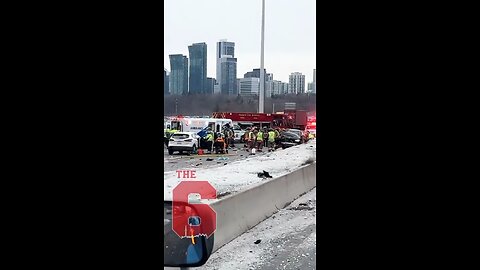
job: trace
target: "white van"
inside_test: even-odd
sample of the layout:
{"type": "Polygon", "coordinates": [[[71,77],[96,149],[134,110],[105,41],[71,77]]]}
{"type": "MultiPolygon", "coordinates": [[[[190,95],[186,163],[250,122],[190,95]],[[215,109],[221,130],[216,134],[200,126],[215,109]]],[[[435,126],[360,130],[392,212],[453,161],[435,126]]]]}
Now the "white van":
{"type": "Polygon", "coordinates": [[[179,130],[182,132],[193,132],[198,133],[203,129],[207,127],[211,127],[212,131],[217,132],[223,132],[224,128],[224,125],[229,124],[233,128],[232,119],[212,118],[182,118],[180,119],[174,120],[170,122],[170,128],[173,129],[179,130]]]}

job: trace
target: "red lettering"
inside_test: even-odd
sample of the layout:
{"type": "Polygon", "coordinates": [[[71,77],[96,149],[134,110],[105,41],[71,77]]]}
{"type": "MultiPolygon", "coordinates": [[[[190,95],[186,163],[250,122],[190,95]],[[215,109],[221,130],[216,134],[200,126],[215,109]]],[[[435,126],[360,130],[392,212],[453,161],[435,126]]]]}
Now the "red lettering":
{"type": "Polygon", "coordinates": [[[188,204],[188,195],[194,193],[199,193],[202,199],[215,199],[217,196],[215,188],[207,181],[181,181],[173,190],[172,230],[180,237],[188,236],[190,235],[185,235],[185,229],[188,227],[194,231],[194,236],[203,235],[207,235],[207,238],[211,236],[216,230],[216,213],[210,205],[201,203],[190,204],[196,211],[196,213],[188,212],[187,214],[176,207],[176,202],[183,202],[188,204]],[[190,226],[188,219],[193,216],[198,216],[201,220],[201,226],[190,226]]]}
{"type": "Polygon", "coordinates": [[[177,175],[177,178],[196,178],[196,174],[195,176],[196,171],[194,170],[178,170],[176,171],[177,175]]]}
{"type": "Polygon", "coordinates": [[[196,178],[196,171],[194,170],[176,170],[177,178],[196,178]]]}

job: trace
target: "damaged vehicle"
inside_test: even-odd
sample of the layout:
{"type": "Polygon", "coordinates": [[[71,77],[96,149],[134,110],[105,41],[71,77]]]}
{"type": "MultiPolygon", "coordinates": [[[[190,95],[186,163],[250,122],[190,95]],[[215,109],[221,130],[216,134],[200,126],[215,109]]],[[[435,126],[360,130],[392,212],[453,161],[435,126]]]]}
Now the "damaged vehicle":
{"type": "Polygon", "coordinates": [[[185,151],[192,154],[196,153],[198,146],[198,140],[199,136],[196,134],[192,132],[177,132],[170,137],[168,144],[168,151],[169,155],[173,155],[174,152],[177,151],[181,154],[185,151]]]}
{"type": "Polygon", "coordinates": [[[282,133],[279,140],[279,144],[282,149],[283,149],[294,146],[299,145],[302,143],[302,138],[296,133],[288,131],[286,131],[282,133]]]}

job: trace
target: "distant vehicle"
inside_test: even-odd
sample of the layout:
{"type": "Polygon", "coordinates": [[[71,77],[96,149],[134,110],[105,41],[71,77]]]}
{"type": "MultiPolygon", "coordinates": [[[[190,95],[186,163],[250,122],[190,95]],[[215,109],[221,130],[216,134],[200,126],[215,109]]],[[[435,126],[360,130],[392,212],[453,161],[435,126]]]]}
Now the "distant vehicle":
{"type": "Polygon", "coordinates": [[[307,120],[307,124],[305,130],[312,134],[316,134],[316,113],[312,113],[308,115],[307,120]]]}
{"type": "Polygon", "coordinates": [[[285,132],[295,133],[296,134],[300,137],[301,141],[301,143],[303,143],[307,141],[308,139],[303,131],[298,129],[287,129],[285,132]]]}
{"type": "Polygon", "coordinates": [[[293,132],[286,131],[282,133],[279,140],[281,148],[283,149],[301,144],[301,138],[299,134],[294,132],[293,132]]]}
{"type": "Polygon", "coordinates": [[[233,123],[239,125],[243,129],[254,126],[271,127],[272,123],[274,119],[274,114],[258,113],[254,113],[222,112],[214,112],[212,115],[213,118],[226,119],[232,119],[233,123]]]}
{"type": "Polygon", "coordinates": [[[249,123],[250,125],[257,126],[262,128],[265,127],[269,128],[270,127],[291,128],[305,130],[308,124],[312,125],[316,118],[316,112],[308,112],[304,110],[294,110],[285,110],[284,112],[270,113],[259,113],[237,112],[213,112],[212,117],[215,118],[220,118],[231,119],[235,125],[236,124],[249,123]]]}
{"type": "Polygon", "coordinates": [[[246,131],[246,128],[243,128],[239,125],[234,124],[233,126],[233,130],[235,135],[234,136],[234,142],[237,143],[242,143],[244,138],[243,136],[246,131]]]}
{"type": "Polygon", "coordinates": [[[182,118],[175,118],[168,121],[164,124],[166,128],[179,130],[182,132],[192,132],[199,133],[203,128],[209,127],[215,132],[223,132],[225,124],[228,124],[233,127],[232,119],[205,118],[198,118],[184,117],[182,118]]]}
{"type": "Polygon", "coordinates": [[[247,122],[233,122],[234,126],[238,126],[238,128],[242,130],[246,130],[247,128],[251,128],[253,127],[253,123],[247,122]]]}
{"type": "Polygon", "coordinates": [[[235,121],[233,124],[233,131],[235,134],[235,139],[234,137],[235,143],[243,143],[244,139],[245,132],[247,131],[247,128],[250,128],[254,125],[251,123],[241,123],[235,124],[235,121]]]}
{"type": "Polygon", "coordinates": [[[192,132],[177,132],[170,137],[168,145],[168,151],[169,155],[173,155],[174,152],[177,151],[181,154],[185,151],[189,152],[190,153],[196,153],[198,146],[198,140],[199,136],[196,133],[192,132]]]}

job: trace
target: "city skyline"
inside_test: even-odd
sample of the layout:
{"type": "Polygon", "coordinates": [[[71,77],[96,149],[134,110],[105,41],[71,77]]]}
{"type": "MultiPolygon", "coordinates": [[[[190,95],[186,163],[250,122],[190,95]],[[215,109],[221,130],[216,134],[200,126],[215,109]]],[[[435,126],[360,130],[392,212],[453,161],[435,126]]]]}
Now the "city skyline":
{"type": "MultiPolygon", "coordinates": [[[[244,73],[260,67],[260,42],[261,0],[246,0],[242,1],[226,0],[195,1],[191,0],[167,0],[164,2],[165,8],[164,65],[167,69],[170,65],[168,59],[170,54],[179,54],[188,55],[188,46],[194,43],[206,42],[207,46],[207,77],[216,78],[216,43],[224,39],[235,44],[235,58],[237,58],[237,77],[241,78],[244,73]]],[[[286,0],[266,0],[265,9],[265,67],[277,80],[288,82],[290,73],[300,72],[306,75],[305,80],[309,82],[313,81],[313,71],[316,67],[315,59],[316,53],[315,1],[311,0],[290,1],[286,0]]]]}
{"type": "Polygon", "coordinates": [[[189,49],[189,93],[207,93],[207,65],[206,61],[207,55],[207,45],[204,43],[194,43],[188,47],[189,49]]]}

